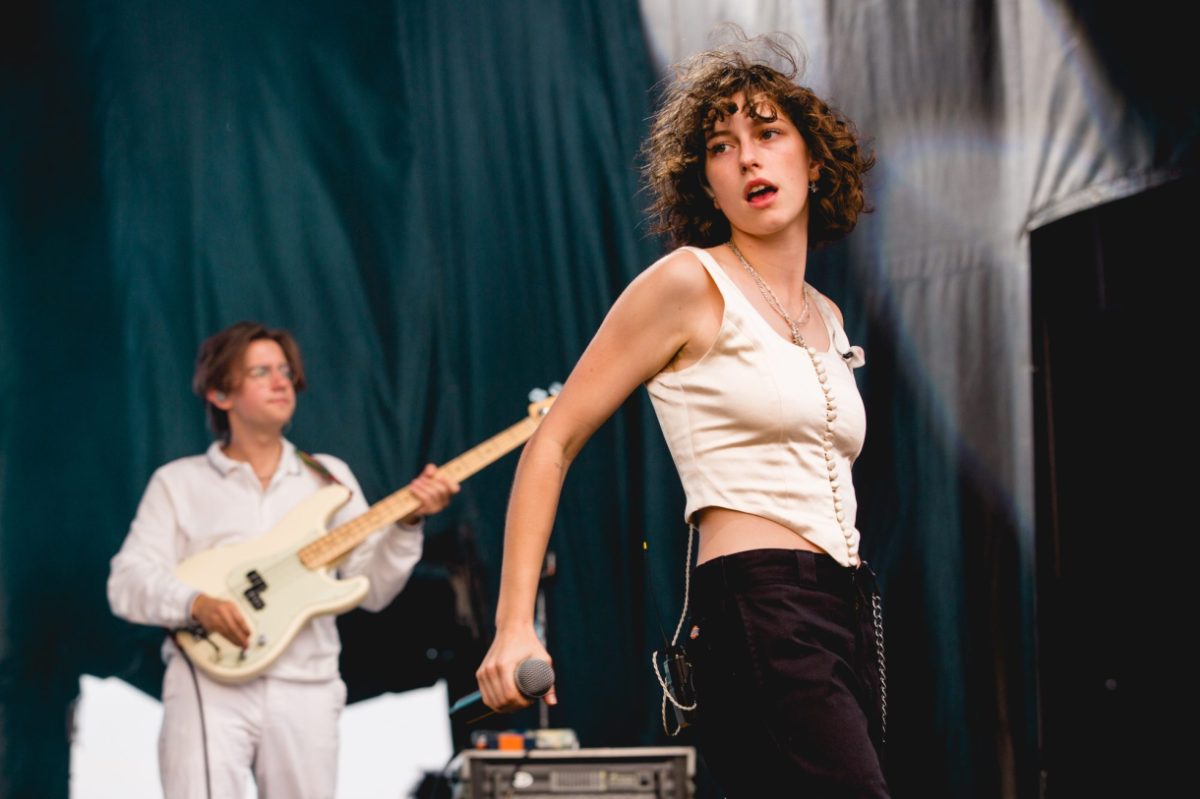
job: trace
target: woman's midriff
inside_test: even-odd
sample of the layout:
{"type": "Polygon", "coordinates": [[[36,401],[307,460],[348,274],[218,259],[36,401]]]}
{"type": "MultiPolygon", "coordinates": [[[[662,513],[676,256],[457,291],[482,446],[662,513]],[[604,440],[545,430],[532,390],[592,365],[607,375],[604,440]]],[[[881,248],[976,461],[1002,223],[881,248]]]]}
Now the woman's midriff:
{"type": "Polygon", "coordinates": [[[697,512],[694,520],[700,532],[700,544],[697,563],[702,563],[715,558],[755,549],[796,549],[826,554],[824,550],[789,528],[760,516],[718,507],[709,507],[697,512]]]}

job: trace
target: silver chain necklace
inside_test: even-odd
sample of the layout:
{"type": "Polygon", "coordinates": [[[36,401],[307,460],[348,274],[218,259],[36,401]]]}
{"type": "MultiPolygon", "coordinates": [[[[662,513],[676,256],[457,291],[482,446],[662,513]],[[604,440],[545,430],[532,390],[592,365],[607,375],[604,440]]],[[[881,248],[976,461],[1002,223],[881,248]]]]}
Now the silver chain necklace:
{"type": "Polygon", "coordinates": [[[804,303],[799,316],[794,320],[766,282],[748,262],[731,239],[727,244],[756,283],[762,295],[772,309],[782,317],[789,328],[794,343],[802,348],[807,346],[800,332],[800,327],[807,323],[810,314],[809,295],[809,288],[806,282],[804,286],[804,303]]]}

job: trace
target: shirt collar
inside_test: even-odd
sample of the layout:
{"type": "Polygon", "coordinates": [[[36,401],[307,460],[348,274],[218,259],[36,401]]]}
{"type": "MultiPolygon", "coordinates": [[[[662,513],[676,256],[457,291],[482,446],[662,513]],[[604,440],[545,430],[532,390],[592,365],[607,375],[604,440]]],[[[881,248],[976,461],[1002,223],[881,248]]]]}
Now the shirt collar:
{"type": "MultiPolygon", "coordinates": [[[[213,441],[206,453],[210,463],[222,476],[226,476],[231,472],[239,467],[243,462],[235,460],[226,455],[222,449],[222,441],[213,441]]],[[[281,441],[283,448],[277,473],[282,472],[291,475],[299,474],[302,469],[302,463],[296,455],[295,446],[285,438],[281,441]]]]}

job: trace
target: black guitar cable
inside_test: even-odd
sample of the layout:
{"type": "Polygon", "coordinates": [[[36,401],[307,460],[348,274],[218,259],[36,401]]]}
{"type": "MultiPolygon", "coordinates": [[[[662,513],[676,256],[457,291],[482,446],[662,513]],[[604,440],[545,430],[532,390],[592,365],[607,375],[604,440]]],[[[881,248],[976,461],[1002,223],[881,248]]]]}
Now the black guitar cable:
{"type": "MultiPolygon", "coordinates": [[[[206,725],[201,694],[195,667],[185,651],[179,645],[172,631],[171,639],[179,653],[183,658],[190,671],[196,696],[200,722],[206,791],[207,799],[212,799],[210,766],[207,740],[206,725]]],[[[207,640],[207,632],[197,625],[189,628],[183,628],[186,632],[207,640]]]]}

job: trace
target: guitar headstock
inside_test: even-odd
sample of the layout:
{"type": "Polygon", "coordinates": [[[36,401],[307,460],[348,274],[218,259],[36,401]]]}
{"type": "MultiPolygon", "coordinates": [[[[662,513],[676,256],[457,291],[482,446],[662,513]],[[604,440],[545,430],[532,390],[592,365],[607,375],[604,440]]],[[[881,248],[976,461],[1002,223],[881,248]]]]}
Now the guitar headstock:
{"type": "Polygon", "coordinates": [[[551,383],[546,389],[535,388],[530,391],[528,396],[531,403],[528,407],[529,416],[538,420],[546,414],[563,387],[558,381],[551,383]]]}

